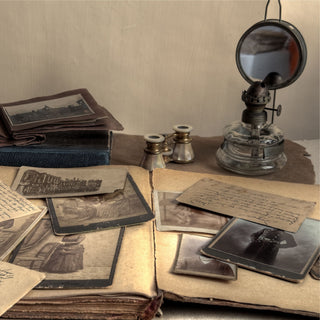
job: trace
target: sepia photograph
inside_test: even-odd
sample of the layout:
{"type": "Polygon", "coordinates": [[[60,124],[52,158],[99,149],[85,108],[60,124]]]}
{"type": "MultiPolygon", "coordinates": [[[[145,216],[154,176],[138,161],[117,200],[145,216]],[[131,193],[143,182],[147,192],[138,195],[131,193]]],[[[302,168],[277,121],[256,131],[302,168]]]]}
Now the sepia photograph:
{"type": "Polygon", "coordinates": [[[40,97],[8,103],[3,105],[0,109],[9,132],[16,133],[29,129],[42,128],[49,128],[53,129],[52,126],[56,127],[60,125],[64,126],[68,124],[72,124],[72,126],[84,124],[91,122],[95,123],[96,120],[108,117],[108,112],[99,106],[88,90],[84,88],[77,89],[63,92],[53,95],[40,97]]]}
{"type": "Polygon", "coordinates": [[[31,124],[35,126],[53,121],[71,119],[75,117],[84,116],[94,114],[94,112],[87,103],[81,94],[76,94],[70,96],[44,101],[40,101],[26,104],[22,104],[8,107],[3,107],[3,109],[11,126],[20,126],[28,124],[31,124]]]}
{"type": "Polygon", "coordinates": [[[27,236],[19,246],[14,251],[10,260],[11,263],[34,270],[45,273],[47,277],[36,287],[45,289],[50,288],[98,288],[110,286],[112,283],[124,231],[124,228],[116,228],[108,230],[90,233],[60,236],[54,235],[51,225],[50,217],[46,215],[27,236]]]}
{"type": "Polygon", "coordinates": [[[319,220],[306,218],[297,233],[292,233],[282,230],[273,228],[236,218],[234,218],[225,226],[207,246],[202,249],[202,253],[212,257],[231,262],[244,267],[289,281],[298,282],[304,279],[306,275],[310,270],[320,252],[319,225],[319,220]]]}
{"type": "Polygon", "coordinates": [[[45,215],[47,211],[47,207],[43,207],[40,212],[21,217],[0,222],[0,260],[4,260],[12,251],[24,238],[41,219],[45,215]]]}
{"type": "Polygon", "coordinates": [[[153,193],[155,216],[156,214],[156,225],[158,231],[175,231],[196,232],[212,234],[215,234],[228,222],[229,218],[219,214],[217,214],[183,204],[178,202],[176,199],[182,192],[153,191],[153,193]]]}
{"type": "Polygon", "coordinates": [[[101,168],[42,168],[22,166],[19,169],[11,188],[27,198],[41,198],[70,196],[77,196],[98,194],[111,193],[117,190],[123,190],[127,175],[127,170],[124,168],[116,168],[108,166],[101,168]]]}
{"type": "Polygon", "coordinates": [[[208,257],[201,254],[201,249],[208,244],[211,240],[211,238],[195,235],[185,234],[181,234],[180,236],[176,259],[173,269],[173,273],[200,276],[205,277],[222,279],[227,280],[237,280],[237,267],[236,265],[217,260],[217,259],[208,257]]]}
{"type": "Polygon", "coordinates": [[[118,190],[112,193],[99,195],[78,197],[58,198],[48,198],[47,202],[52,223],[55,234],[71,234],[105,229],[129,225],[139,224],[146,221],[151,220],[154,216],[149,206],[146,202],[134,181],[129,173],[123,190],[118,190]]]}

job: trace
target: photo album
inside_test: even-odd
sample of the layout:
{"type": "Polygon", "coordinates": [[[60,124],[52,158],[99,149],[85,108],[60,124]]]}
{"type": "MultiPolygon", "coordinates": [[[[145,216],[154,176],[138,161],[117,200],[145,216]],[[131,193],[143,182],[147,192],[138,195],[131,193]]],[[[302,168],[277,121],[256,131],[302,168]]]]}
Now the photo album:
{"type": "Polygon", "coordinates": [[[151,172],[136,166],[107,166],[74,169],[19,167],[0,167],[2,179],[0,192],[11,202],[0,202],[9,215],[1,221],[0,251],[3,262],[18,267],[17,272],[31,271],[39,275],[22,297],[20,292],[14,293],[3,315],[4,319],[23,317],[31,318],[48,316],[52,319],[84,319],[104,319],[116,314],[118,318],[151,320],[155,317],[165,299],[187,302],[278,311],[309,316],[315,316],[320,313],[318,301],[319,258],[319,186],[164,169],[156,169],[151,172]],[[26,204],[31,212],[21,212],[17,217],[14,203],[26,204]],[[308,300],[303,293],[308,291],[308,300]]]}

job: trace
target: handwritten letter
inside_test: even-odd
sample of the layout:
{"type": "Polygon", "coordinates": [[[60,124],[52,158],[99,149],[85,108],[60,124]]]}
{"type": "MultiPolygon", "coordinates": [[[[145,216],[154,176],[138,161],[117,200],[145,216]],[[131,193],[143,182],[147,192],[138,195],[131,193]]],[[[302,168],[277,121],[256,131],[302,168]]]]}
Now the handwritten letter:
{"type": "Polygon", "coordinates": [[[20,195],[16,192],[12,190],[6,185],[0,181],[0,222],[12,219],[31,214],[40,212],[40,209],[24,197],[20,195]]]}
{"type": "Polygon", "coordinates": [[[202,179],[184,192],[176,199],[180,202],[204,209],[235,217],[244,219],[265,225],[292,232],[296,232],[304,220],[313,210],[315,203],[306,201],[288,198],[267,193],[259,192],[209,179],[202,179]]]}

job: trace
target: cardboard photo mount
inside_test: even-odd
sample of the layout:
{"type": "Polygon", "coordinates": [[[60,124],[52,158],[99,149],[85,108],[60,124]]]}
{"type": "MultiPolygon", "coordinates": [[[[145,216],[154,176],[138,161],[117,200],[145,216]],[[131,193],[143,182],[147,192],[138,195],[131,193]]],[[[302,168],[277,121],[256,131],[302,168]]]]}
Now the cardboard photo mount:
{"type": "Polygon", "coordinates": [[[201,253],[207,256],[229,262],[256,272],[260,272],[270,276],[278,277],[284,280],[295,282],[303,281],[315,262],[320,253],[319,224],[319,220],[306,218],[299,229],[296,233],[291,233],[238,218],[234,218],[206,245],[201,248],[201,253]]]}
{"type": "Polygon", "coordinates": [[[51,219],[53,231],[57,235],[75,234],[79,233],[99,231],[114,228],[140,224],[147,221],[151,220],[154,216],[150,208],[130,174],[127,174],[126,181],[123,190],[117,190],[113,193],[98,195],[98,199],[94,196],[58,198],[47,198],[47,202],[51,219]],[[90,212],[90,206],[96,209],[90,212]],[[64,207],[67,207],[67,213],[64,212],[64,207]]]}
{"type": "Polygon", "coordinates": [[[93,233],[86,233],[63,236],[56,236],[53,231],[51,225],[50,218],[47,214],[39,222],[29,234],[16,248],[12,253],[9,262],[29,269],[45,273],[46,276],[44,280],[35,287],[38,289],[56,289],[97,288],[105,288],[112,285],[113,280],[124,232],[124,228],[116,228],[93,233]],[[97,249],[96,243],[101,243],[97,249]],[[101,240],[106,238],[106,242],[101,240]]]}
{"type": "MultiPolygon", "coordinates": [[[[112,287],[106,289],[74,290],[33,290],[8,311],[4,316],[11,317],[16,316],[40,317],[44,314],[52,319],[61,319],[67,317],[74,319],[84,318],[83,311],[87,319],[104,319],[115,314],[124,318],[124,313],[127,318],[153,319],[164,298],[185,302],[247,308],[261,310],[270,310],[309,316],[320,316],[319,293],[319,282],[309,275],[300,283],[292,283],[240,268],[238,270],[238,280],[226,283],[213,279],[204,279],[173,274],[171,270],[176,255],[176,251],[179,239],[179,234],[174,232],[160,232],[155,230],[154,221],[150,221],[138,226],[128,227],[125,232],[112,287]]],[[[320,220],[319,207],[319,186],[284,182],[279,182],[250,178],[184,172],[165,169],[155,169],[151,175],[151,184],[149,172],[139,167],[127,166],[129,171],[147,202],[151,207],[151,199],[152,189],[160,189],[182,191],[201,179],[207,177],[245,187],[247,185],[260,191],[274,192],[280,195],[293,197],[298,199],[318,202],[310,218],[320,220]]],[[[0,167],[0,172],[3,177],[3,181],[10,184],[16,173],[17,168],[0,167]]]]}

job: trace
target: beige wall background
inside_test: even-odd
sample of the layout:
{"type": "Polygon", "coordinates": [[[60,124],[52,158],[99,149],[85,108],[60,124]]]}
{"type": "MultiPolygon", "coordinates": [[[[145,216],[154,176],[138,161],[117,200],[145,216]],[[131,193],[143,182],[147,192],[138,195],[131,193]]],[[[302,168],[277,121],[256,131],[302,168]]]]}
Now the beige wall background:
{"type": "MultiPolygon", "coordinates": [[[[241,94],[249,85],[238,72],[235,60],[236,45],[241,36],[250,26],[264,18],[266,0],[151,1],[11,1],[0,1],[0,102],[7,102],[44,95],[48,95],[75,88],[87,87],[101,105],[105,106],[125,127],[125,133],[136,134],[171,132],[174,124],[185,123],[193,125],[193,135],[210,136],[221,135],[224,126],[234,120],[240,119],[244,105],[241,100],[241,94]]],[[[314,139],[319,137],[319,0],[282,0],[282,18],[296,26],[304,36],[308,50],[307,65],[301,77],[289,87],[277,91],[276,104],[283,104],[283,113],[275,122],[289,139],[314,139]]],[[[271,0],[267,18],[278,18],[278,1],[271,0]]]]}

